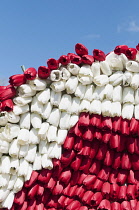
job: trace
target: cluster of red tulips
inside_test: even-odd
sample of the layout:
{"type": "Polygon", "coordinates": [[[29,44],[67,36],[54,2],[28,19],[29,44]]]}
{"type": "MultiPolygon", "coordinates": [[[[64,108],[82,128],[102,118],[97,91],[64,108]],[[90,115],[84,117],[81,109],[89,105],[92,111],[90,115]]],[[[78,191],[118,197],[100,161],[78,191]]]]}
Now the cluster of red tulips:
{"type": "Polygon", "coordinates": [[[85,210],[89,209],[91,210],[95,209],[102,210],[130,210],[139,209],[139,203],[138,199],[139,195],[139,145],[138,141],[139,137],[138,128],[139,121],[133,118],[131,121],[125,119],[119,118],[102,117],[101,115],[89,115],[89,113],[81,113],[79,120],[74,127],[70,129],[63,146],[63,151],[61,160],[53,159],[53,164],[54,166],[52,170],[44,169],[40,171],[33,171],[30,180],[25,183],[21,191],[16,194],[11,210],[54,210],[58,209],[73,210],[85,210]]]}

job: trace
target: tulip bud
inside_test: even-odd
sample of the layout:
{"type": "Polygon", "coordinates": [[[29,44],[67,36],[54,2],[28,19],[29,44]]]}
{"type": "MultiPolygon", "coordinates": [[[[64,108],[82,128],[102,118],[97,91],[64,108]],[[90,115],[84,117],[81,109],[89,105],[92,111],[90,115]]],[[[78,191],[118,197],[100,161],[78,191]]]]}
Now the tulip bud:
{"type": "Polygon", "coordinates": [[[115,54],[120,55],[122,53],[126,54],[125,53],[127,49],[128,51],[128,46],[126,45],[119,45],[115,47],[114,52],[115,54]]]}
{"type": "Polygon", "coordinates": [[[94,59],[98,60],[99,61],[104,61],[106,56],[103,51],[96,49],[93,50],[93,55],[94,59]]]}
{"type": "Polygon", "coordinates": [[[80,69],[80,68],[77,64],[71,63],[69,64],[68,64],[67,68],[69,72],[71,72],[72,75],[78,75],[78,73],[80,69]]]}
{"type": "Polygon", "coordinates": [[[44,66],[40,66],[38,69],[38,77],[42,79],[47,79],[50,75],[50,69],[48,67],[44,66]]]}
{"type": "Polygon", "coordinates": [[[69,56],[71,63],[73,63],[79,65],[82,61],[81,57],[73,53],[68,53],[67,55],[69,56]]]}
{"type": "Polygon", "coordinates": [[[62,93],[60,92],[56,92],[52,90],[51,93],[50,101],[51,105],[58,106],[59,106],[59,104],[61,100],[62,93]]]}
{"type": "Polygon", "coordinates": [[[29,84],[32,90],[39,91],[40,91],[45,89],[47,85],[46,81],[39,78],[36,78],[36,79],[29,81],[29,84]]]}
{"type": "Polygon", "coordinates": [[[29,140],[29,130],[25,129],[21,129],[19,132],[17,139],[19,144],[24,145],[24,144],[28,144],[29,140]]]}
{"type": "Polygon", "coordinates": [[[137,50],[134,48],[128,48],[125,52],[125,54],[129,60],[135,60],[136,58],[137,50]]]}
{"type": "Polygon", "coordinates": [[[27,97],[27,98],[35,95],[36,93],[36,91],[32,89],[30,85],[28,84],[24,84],[22,85],[18,88],[19,96],[22,97],[27,97]]]}
{"type": "Polygon", "coordinates": [[[13,86],[9,85],[7,86],[0,86],[0,101],[3,101],[4,100],[13,98],[16,94],[16,90],[13,86]]]}
{"type": "Polygon", "coordinates": [[[18,172],[18,176],[26,176],[27,175],[29,163],[24,159],[20,159],[19,164],[18,172]]]}
{"type": "Polygon", "coordinates": [[[59,70],[53,70],[52,72],[51,70],[50,77],[51,81],[60,81],[62,77],[62,72],[59,70]]]}
{"type": "Polygon", "coordinates": [[[103,86],[108,84],[109,80],[108,76],[106,75],[101,75],[97,76],[93,78],[93,82],[98,86],[103,86]]]}
{"type": "Polygon", "coordinates": [[[51,58],[47,60],[47,64],[49,69],[52,70],[58,69],[59,65],[58,66],[58,61],[53,58],[51,58]]]}
{"type": "Polygon", "coordinates": [[[84,64],[93,65],[91,64],[95,61],[94,60],[93,56],[89,55],[83,55],[82,57],[82,61],[84,64]]]}
{"type": "Polygon", "coordinates": [[[103,74],[107,75],[111,75],[112,73],[112,71],[107,61],[101,61],[100,63],[100,67],[103,73],[103,74]]]}
{"type": "Polygon", "coordinates": [[[41,165],[41,153],[40,155],[37,151],[33,165],[33,170],[41,170],[42,166],[41,165]]]}
{"type": "Polygon", "coordinates": [[[70,59],[69,56],[63,55],[59,57],[61,58],[57,59],[59,60],[57,61],[63,65],[68,65],[66,64],[70,63],[70,59]]]}
{"type": "Polygon", "coordinates": [[[65,90],[65,83],[67,82],[63,81],[58,81],[51,83],[50,87],[51,87],[53,91],[57,92],[61,92],[61,91],[65,90]]]}
{"type": "Polygon", "coordinates": [[[73,76],[72,75],[69,79],[69,81],[68,79],[65,85],[66,89],[66,90],[68,94],[73,94],[74,93],[76,89],[78,84],[78,80],[77,77],[73,76]]]}
{"type": "Polygon", "coordinates": [[[31,68],[26,69],[24,72],[25,78],[28,80],[34,80],[36,78],[37,72],[35,68],[29,67],[31,68]]]}
{"type": "Polygon", "coordinates": [[[27,161],[32,163],[33,162],[34,162],[36,154],[37,148],[37,146],[32,144],[30,144],[28,150],[26,157],[25,155],[25,160],[27,160],[27,161]]]}
{"type": "Polygon", "coordinates": [[[18,75],[14,75],[9,78],[9,83],[13,86],[19,86],[26,83],[26,78],[24,74],[16,74],[18,75]]]}
{"type": "Polygon", "coordinates": [[[14,193],[15,192],[11,191],[8,196],[7,196],[5,200],[3,200],[2,204],[1,202],[2,206],[2,207],[10,209],[12,206],[14,199],[14,193]]]}

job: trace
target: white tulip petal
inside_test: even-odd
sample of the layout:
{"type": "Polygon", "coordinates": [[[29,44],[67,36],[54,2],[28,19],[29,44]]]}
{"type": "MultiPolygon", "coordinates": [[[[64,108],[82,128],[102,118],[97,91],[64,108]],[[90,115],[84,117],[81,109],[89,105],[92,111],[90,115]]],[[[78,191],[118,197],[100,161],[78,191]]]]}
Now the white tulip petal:
{"type": "Polygon", "coordinates": [[[14,112],[9,112],[7,113],[8,115],[8,122],[13,123],[18,123],[20,119],[20,116],[14,114],[14,112]]]}
{"type": "Polygon", "coordinates": [[[125,103],[122,108],[122,116],[125,120],[125,118],[130,120],[133,116],[134,109],[134,105],[129,103],[125,103]]]}
{"type": "Polygon", "coordinates": [[[45,122],[43,123],[42,123],[40,128],[38,132],[38,135],[41,140],[46,140],[47,132],[49,127],[49,123],[45,122]]]}
{"type": "Polygon", "coordinates": [[[42,161],[41,159],[42,163],[42,167],[50,170],[54,167],[53,166],[52,159],[48,158],[47,154],[43,154],[45,155],[42,155],[42,161]]]}
{"type": "Polygon", "coordinates": [[[134,105],[134,90],[130,87],[125,87],[123,90],[123,103],[133,103],[134,105]]]}
{"type": "Polygon", "coordinates": [[[41,168],[41,161],[42,163],[41,158],[41,154],[37,153],[36,154],[35,159],[33,165],[33,170],[41,170],[42,166],[41,168]]]}
{"type": "Polygon", "coordinates": [[[69,123],[70,128],[74,126],[78,121],[79,120],[79,116],[74,114],[72,115],[71,115],[69,123]]]}
{"type": "Polygon", "coordinates": [[[49,123],[52,125],[57,127],[59,124],[60,117],[61,113],[59,109],[55,108],[53,109],[52,109],[51,113],[47,121],[49,123]]]}
{"type": "Polygon", "coordinates": [[[134,115],[137,120],[139,120],[139,104],[138,104],[136,105],[135,106],[134,111],[134,115]]]}
{"type": "Polygon", "coordinates": [[[47,154],[48,150],[48,143],[45,141],[40,141],[39,146],[39,154],[47,154]]]}
{"type": "Polygon", "coordinates": [[[20,123],[20,128],[27,129],[29,130],[31,125],[31,119],[30,112],[26,112],[28,113],[25,113],[20,116],[20,120],[19,125],[20,123]]]}
{"type": "Polygon", "coordinates": [[[139,72],[139,63],[135,61],[131,61],[131,60],[126,63],[126,68],[128,71],[135,72],[135,73],[139,72]]]}
{"type": "Polygon", "coordinates": [[[29,133],[29,143],[32,144],[38,144],[40,141],[40,139],[38,135],[38,130],[34,128],[32,128],[29,133]]]}
{"type": "Polygon", "coordinates": [[[2,156],[1,159],[1,173],[5,174],[9,174],[10,172],[10,157],[8,156],[2,156]]]}
{"type": "Polygon", "coordinates": [[[133,74],[132,72],[126,71],[123,76],[123,85],[125,86],[129,86],[132,80],[133,74]]]}
{"type": "Polygon", "coordinates": [[[7,189],[10,190],[12,190],[17,178],[17,175],[12,175],[11,174],[10,179],[8,183],[7,189]]]}
{"type": "Polygon", "coordinates": [[[67,94],[64,94],[61,99],[60,103],[59,104],[59,109],[62,111],[67,111],[69,114],[71,112],[71,108],[72,100],[71,96],[67,94]]]}
{"type": "Polygon", "coordinates": [[[56,92],[52,90],[51,91],[51,95],[50,99],[51,105],[58,106],[59,106],[59,105],[61,98],[62,93],[60,92],[56,92]]]}
{"type": "Polygon", "coordinates": [[[17,177],[16,181],[14,185],[13,191],[16,193],[20,191],[22,189],[24,182],[24,181],[23,177],[19,177],[21,176],[17,177]]]}
{"type": "Polygon", "coordinates": [[[10,143],[5,140],[1,139],[0,140],[0,153],[1,153],[5,154],[9,152],[9,149],[10,143]]]}
{"type": "Polygon", "coordinates": [[[18,97],[13,98],[13,102],[17,105],[19,106],[23,106],[28,104],[32,101],[32,97],[28,97],[24,98],[20,96],[16,96],[18,97]]]}
{"type": "Polygon", "coordinates": [[[2,204],[2,207],[10,209],[12,206],[14,199],[14,195],[13,191],[11,191],[4,201],[0,204],[2,204]]]}
{"type": "Polygon", "coordinates": [[[64,80],[68,80],[70,78],[71,74],[69,71],[69,69],[68,71],[65,67],[61,66],[63,67],[60,67],[60,71],[62,72],[62,79],[64,80]]]}
{"type": "Polygon", "coordinates": [[[135,104],[139,104],[139,90],[138,88],[135,92],[135,104]]]}
{"type": "Polygon", "coordinates": [[[84,100],[84,98],[81,102],[80,107],[80,112],[88,112],[90,109],[90,102],[88,100],[84,100]]]}
{"type": "Polygon", "coordinates": [[[109,79],[107,75],[100,75],[98,76],[97,76],[93,78],[93,82],[98,86],[103,86],[109,83],[109,79]]]}
{"type": "Polygon", "coordinates": [[[93,98],[94,86],[92,85],[88,85],[87,84],[86,89],[83,99],[91,101],[93,100],[93,98]]]}
{"type": "Polygon", "coordinates": [[[102,101],[101,106],[102,115],[105,116],[111,116],[111,108],[112,104],[111,101],[110,101],[106,99],[102,101]]]}
{"type": "Polygon", "coordinates": [[[49,126],[48,133],[47,134],[48,142],[56,141],[57,139],[57,127],[53,126],[49,126]]]}
{"type": "Polygon", "coordinates": [[[121,103],[119,102],[112,102],[111,107],[111,116],[113,117],[117,116],[120,117],[121,115],[121,103]]]}
{"type": "Polygon", "coordinates": [[[7,187],[10,179],[10,175],[8,174],[0,174],[0,187],[7,187]]]}
{"type": "Polygon", "coordinates": [[[7,188],[1,188],[0,191],[0,202],[4,201],[10,192],[7,188]]]}
{"type": "Polygon", "coordinates": [[[111,75],[112,73],[112,71],[110,67],[108,62],[106,61],[101,61],[100,64],[101,72],[102,70],[103,74],[107,75],[111,75]]]}
{"type": "Polygon", "coordinates": [[[114,86],[120,85],[122,83],[124,75],[122,71],[118,71],[114,73],[109,77],[109,83],[113,85],[114,86]]]}
{"type": "Polygon", "coordinates": [[[80,82],[77,87],[75,92],[75,96],[80,98],[81,99],[85,98],[84,97],[84,95],[86,91],[86,86],[81,84],[80,82]]]}
{"type": "Polygon", "coordinates": [[[18,141],[19,140],[15,139],[11,142],[9,149],[9,155],[12,157],[18,157],[19,152],[20,148],[20,144],[19,146],[18,141]]]}
{"type": "Polygon", "coordinates": [[[58,132],[57,143],[59,144],[63,144],[67,135],[68,131],[67,130],[59,129],[58,132]]]}
{"type": "Polygon", "coordinates": [[[34,162],[36,154],[37,148],[37,146],[33,144],[30,144],[29,146],[27,155],[25,156],[25,160],[27,160],[27,161],[32,163],[33,162],[34,162]]]}
{"type": "Polygon", "coordinates": [[[28,144],[24,145],[21,145],[20,147],[19,154],[19,158],[21,158],[25,157],[28,151],[29,144],[28,146],[28,144]]]}
{"type": "Polygon", "coordinates": [[[69,94],[73,94],[75,91],[77,87],[78,83],[78,81],[77,77],[73,76],[71,76],[67,81],[65,85],[67,93],[69,94]]]}
{"type": "Polygon", "coordinates": [[[55,142],[54,142],[49,145],[48,154],[48,158],[55,158],[59,159],[61,156],[62,148],[61,150],[61,145],[59,145],[55,142]]]}
{"type": "Polygon", "coordinates": [[[134,73],[131,81],[131,87],[136,90],[139,86],[139,73],[134,73]]]}
{"type": "Polygon", "coordinates": [[[71,63],[70,62],[67,66],[68,71],[71,72],[72,75],[78,75],[80,68],[77,64],[71,63]]]}
{"type": "Polygon", "coordinates": [[[93,93],[92,98],[93,99],[97,100],[101,100],[101,102],[104,98],[105,94],[105,89],[102,85],[102,87],[98,86],[97,85],[93,93]]]}
{"type": "Polygon", "coordinates": [[[10,169],[10,173],[14,175],[16,175],[17,172],[19,167],[19,159],[17,158],[11,158],[10,169]]]}
{"type": "Polygon", "coordinates": [[[109,53],[106,57],[106,60],[112,70],[121,70],[121,72],[124,68],[123,63],[123,57],[122,57],[118,55],[113,52],[109,53]]]}
{"type": "Polygon", "coordinates": [[[37,113],[31,113],[31,123],[33,127],[33,128],[37,129],[41,127],[42,121],[42,120],[41,116],[37,113]]]}
{"type": "Polygon", "coordinates": [[[113,93],[113,102],[118,102],[122,103],[122,87],[120,86],[116,86],[115,88],[114,86],[113,93]]]}
{"type": "Polygon", "coordinates": [[[78,75],[77,77],[80,82],[84,85],[92,84],[93,80],[93,77],[89,75],[78,75]]]}
{"type": "Polygon", "coordinates": [[[23,97],[27,97],[27,98],[35,95],[36,93],[36,91],[32,89],[30,85],[28,84],[24,84],[18,87],[19,96],[23,97]]]}
{"type": "Polygon", "coordinates": [[[101,101],[99,100],[93,100],[90,105],[90,113],[99,114],[100,116],[101,112],[101,101]]]}
{"type": "Polygon", "coordinates": [[[18,176],[26,176],[27,175],[28,167],[29,163],[24,159],[20,159],[19,164],[18,172],[18,176]]]}
{"type": "Polygon", "coordinates": [[[71,113],[73,113],[78,114],[80,111],[80,99],[76,97],[73,97],[72,102],[71,109],[71,113]]]}
{"type": "Polygon", "coordinates": [[[36,97],[37,99],[40,103],[44,104],[48,103],[48,102],[50,98],[50,90],[51,89],[47,88],[46,89],[38,93],[37,93],[36,97]]]}
{"type": "Polygon", "coordinates": [[[41,115],[43,119],[47,119],[49,116],[51,112],[52,108],[52,106],[50,102],[48,102],[48,103],[44,105],[43,109],[43,113],[41,115]]]}
{"type": "Polygon", "coordinates": [[[50,74],[50,77],[51,81],[57,81],[61,80],[62,76],[62,72],[59,70],[52,70],[50,74]]]}
{"type": "Polygon", "coordinates": [[[94,62],[95,63],[92,63],[91,68],[92,74],[93,72],[93,77],[99,76],[100,74],[100,62],[94,62]]]}
{"type": "Polygon", "coordinates": [[[109,100],[112,100],[113,98],[113,86],[111,84],[107,84],[105,87],[104,91],[105,95],[105,98],[109,100]]]}
{"type": "Polygon", "coordinates": [[[46,80],[40,79],[41,78],[37,78],[33,80],[31,80],[30,79],[29,84],[32,89],[32,90],[39,91],[44,90],[45,89],[47,85],[46,80]]]}
{"type": "Polygon", "coordinates": [[[0,126],[5,126],[7,124],[8,120],[8,113],[6,112],[1,112],[0,115],[0,126]]]}
{"type": "Polygon", "coordinates": [[[43,110],[43,104],[38,101],[36,97],[37,96],[34,96],[32,101],[31,104],[31,112],[36,112],[34,113],[42,114],[43,110]]]}
{"type": "Polygon", "coordinates": [[[63,92],[61,91],[65,90],[65,85],[66,81],[61,81],[63,80],[51,83],[51,85],[50,86],[53,91],[58,92],[63,92]]]}
{"type": "Polygon", "coordinates": [[[69,114],[66,112],[62,112],[61,115],[60,121],[59,125],[60,129],[68,129],[70,127],[69,124],[70,118],[70,114],[69,114]]]}
{"type": "Polygon", "coordinates": [[[19,132],[17,139],[19,144],[22,145],[28,144],[29,140],[29,130],[25,129],[21,129],[19,132]]]}
{"type": "Polygon", "coordinates": [[[29,180],[31,178],[32,170],[33,172],[32,164],[29,164],[28,167],[27,175],[25,177],[25,181],[29,180]]]}
{"type": "Polygon", "coordinates": [[[15,115],[19,115],[25,113],[29,111],[29,105],[28,104],[23,106],[14,105],[13,110],[13,111],[15,115]]]}
{"type": "Polygon", "coordinates": [[[119,57],[122,62],[124,68],[123,69],[126,67],[126,63],[128,62],[128,59],[125,54],[121,53],[121,55],[119,55],[119,57]]]}
{"type": "Polygon", "coordinates": [[[19,125],[8,123],[7,123],[3,130],[1,134],[2,134],[3,138],[8,141],[11,142],[12,140],[13,139],[18,136],[20,129],[19,125]]]}

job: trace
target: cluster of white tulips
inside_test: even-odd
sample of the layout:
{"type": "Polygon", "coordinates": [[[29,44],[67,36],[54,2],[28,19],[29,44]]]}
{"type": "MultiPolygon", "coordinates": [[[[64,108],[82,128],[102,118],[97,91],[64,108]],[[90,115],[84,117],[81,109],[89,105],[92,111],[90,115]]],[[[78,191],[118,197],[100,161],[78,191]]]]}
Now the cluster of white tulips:
{"type": "Polygon", "coordinates": [[[58,70],[51,71],[50,77],[46,80],[42,80],[38,78],[20,86],[17,89],[17,95],[13,100],[14,104],[15,104],[12,112],[1,112],[0,117],[0,194],[0,202],[2,207],[11,208],[14,198],[14,193],[20,191],[25,181],[30,179],[32,170],[39,170],[43,168],[51,169],[53,167],[52,158],[60,158],[62,150],[61,146],[64,142],[66,136],[69,129],[75,125],[79,118],[79,112],[88,112],[96,114],[100,114],[113,117],[117,116],[121,116],[124,118],[130,119],[134,116],[139,120],[139,63],[136,61],[131,61],[123,54],[117,55],[112,52],[107,56],[105,61],[95,62],[91,65],[84,65],[81,67],[75,64],[71,63],[66,66],[60,66],[58,70]]]}

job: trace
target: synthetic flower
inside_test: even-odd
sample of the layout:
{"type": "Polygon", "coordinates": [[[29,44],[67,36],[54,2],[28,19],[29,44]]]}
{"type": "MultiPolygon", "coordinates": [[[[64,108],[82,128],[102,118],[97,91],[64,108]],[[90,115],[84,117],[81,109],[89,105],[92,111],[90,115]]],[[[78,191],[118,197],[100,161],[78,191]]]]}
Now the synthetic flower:
{"type": "Polygon", "coordinates": [[[13,86],[9,85],[7,86],[0,86],[0,101],[3,101],[4,100],[13,98],[16,94],[16,90],[13,86]]]}
{"type": "Polygon", "coordinates": [[[26,69],[24,72],[25,78],[28,80],[34,80],[36,78],[37,72],[35,68],[29,67],[31,68],[26,69]]]}
{"type": "Polygon", "coordinates": [[[57,60],[53,58],[51,58],[47,60],[47,64],[49,69],[52,70],[58,69],[59,65],[57,60]]]}
{"type": "Polygon", "coordinates": [[[26,83],[26,78],[24,74],[16,74],[18,75],[14,75],[9,78],[9,83],[13,86],[19,86],[25,83],[26,83]]]}
{"type": "Polygon", "coordinates": [[[83,55],[82,58],[82,62],[85,64],[92,65],[92,64],[94,61],[94,57],[90,55],[83,55]]]}
{"type": "Polygon", "coordinates": [[[5,111],[9,112],[13,110],[13,105],[14,105],[12,100],[11,99],[7,99],[7,100],[2,101],[0,107],[1,105],[1,111],[5,111]]]}
{"type": "Polygon", "coordinates": [[[119,45],[115,47],[114,52],[115,54],[120,55],[122,53],[124,53],[125,55],[126,51],[127,49],[128,51],[128,46],[126,45],[119,45]]]}
{"type": "Polygon", "coordinates": [[[83,44],[77,43],[75,46],[75,50],[76,52],[79,56],[88,55],[88,50],[83,44]]]}
{"type": "Polygon", "coordinates": [[[137,50],[134,48],[129,48],[125,51],[125,55],[126,55],[128,59],[133,60],[137,59],[136,58],[137,50]]]}
{"type": "Polygon", "coordinates": [[[106,56],[104,52],[100,50],[96,49],[93,50],[93,55],[94,59],[100,61],[104,61],[106,56]]]}
{"type": "Polygon", "coordinates": [[[67,55],[69,56],[70,60],[70,62],[78,65],[81,64],[82,60],[80,56],[77,55],[72,53],[68,53],[67,55]]]}
{"type": "Polygon", "coordinates": [[[70,61],[70,60],[69,56],[65,55],[64,55],[60,56],[60,58],[58,59],[59,63],[61,63],[63,65],[67,65],[70,61]]]}
{"type": "Polygon", "coordinates": [[[38,77],[42,79],[46,79],[50,76],[50,72],[51,72],[49,68],[45,66],[40,66],[38,69],[38,77]]]}

